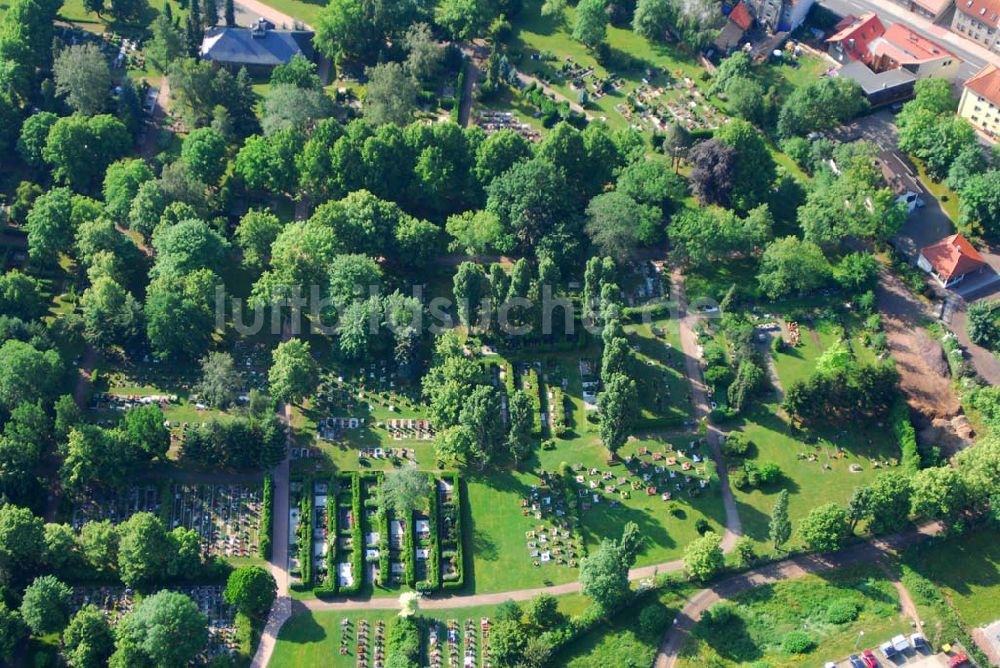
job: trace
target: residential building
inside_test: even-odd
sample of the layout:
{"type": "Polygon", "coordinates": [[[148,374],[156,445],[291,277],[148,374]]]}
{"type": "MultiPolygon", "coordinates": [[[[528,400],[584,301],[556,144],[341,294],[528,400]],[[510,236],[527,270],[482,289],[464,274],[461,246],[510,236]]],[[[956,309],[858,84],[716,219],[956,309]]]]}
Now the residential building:
{"type": "Polygon", "coordinates": [[[892,24],[887,30],[875,13],[867,13],[859,17],[848,17],[838,24],[836,33],[827,40],[830,54],[837,62],[859,61],[866,64],[875,74],[895,69],[903,69],[911,73],[918,79],[934,76],[948,78],[954,78],[962,61],[953,54],[934,42],[916,33],[901,23],[892,24]]]}
{"type": "Polygon", "coordinates": [[[966,119],[993,141],[1000,139],[1000,67],[994,64],[989,64],[965,82],[963,92],[959,103],[958,114],[966,119]]]}
{"type": "Polygon", "coordinates": [[[745,2],[739,2],[730,12],[727,17],[727,21],[714,42],[714,46],[722,52],[727,53],[739,47],[743,40],[746,33],[751,27],[754,20],[745,2]]]}
{"type": "Polygon", "coordinates": [[[1000,0],[956,0],[956,9],[951,26],[952,30],[979,43],[995,52],[1000,54],[1000,0]]]}
{"type": "Polygon", "coordinates": [[[955,0],[893,0],[906,9],[926,18],[932,22],[936,22],[945,18],[948,12],[955,4],[955,0]]]}
{"type": "Polygon", "coordinates": [[[252,75],[266,75],[277,66],[291,61],[293,57],[300,55],[312,60],[314,53],[312,42],[313,33],[302,30],[277,30],[274,25],[261,17],[249,27],[221,27],[211,28],[206,34],[200,49],[202,58],[225,67],[235,70],[245,67],[252,75]]]}
{"type": "Polygon", "coordinates": [[[945,238],[936,243],[921,249],[918,258],[918,267],[931,274],[942,287],[949,288],[955,286],[969,276],[981,273],[988,266],[982,257],[965,238],[957,234],[945,238]]]}
{"type": "Polygon", "coordinates": [[[913,96],[916,76],[904,69],[893,69],[876,73],[861,61],[854,61],[841,68],[838,72],[838,76],[854,80],[860,85],[866,98],[872,107],[880,107],[911,98],[913,96]]]}
{"type": "Polygon", "coordinates": [[[770,32],[792,32],[802,25],[815,0],[744,0],[758,23],[766,30],[770,32]]]}

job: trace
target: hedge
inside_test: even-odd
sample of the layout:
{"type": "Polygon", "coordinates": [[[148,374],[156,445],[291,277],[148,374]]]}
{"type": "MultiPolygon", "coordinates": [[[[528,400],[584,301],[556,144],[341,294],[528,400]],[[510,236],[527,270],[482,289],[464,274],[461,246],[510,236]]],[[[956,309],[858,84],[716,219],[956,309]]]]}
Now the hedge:
{"type": "Polygon", "coordinates": [[[303,495],[300,501],[299,542],[299,552],[301,583],[301,587],[307,589],[312,587],[313,576],[312,567],[313,545],[313,499],[312,478],[307,478],[303,483],[303,495]]]}
{"type": "Polygon", "coordinates": [[[463,505],[462,501],[463,497],[458,473],[442,474],[442,479],[451,479],[453,492],[453,504],[455,508],[456,564],[457,578],[442,582],[442,589],[461,589],[464,585],[464,544],[465,538],[462,517],[463,505]]]}
{"type": "Polygon", "coordinates": [[[432,474],[428,474],[430,489],[428,496],[428,518],[430,537],[428,543],[429,554],[427,562],[427,579],[417,584],[417,588],[422,591],[434,591],[440,587],[440,543],[438,531],[438,487],[437,480],[432,474]]]}
{"type": "Polygon", "coordinates": [[[523,385],[532,389],[526,390],[531,400],[537,419],[536,423],[533,428],[532,433],[535,437],[540,437],[543,433],[542,410],[543,412],[542,395],[543,390],[538,372],[533,366],[529,364],[523,381],[523,385]]]}
{"type": "MultiPolygon", "coordinates": [[[[270,560],[272,555],[273,500],[273,479],[270,474],[266,474],[263,481],[262,502],[262,514],[259,532],[259,549],[262,557],[266,560],[270,560]]],[[[163,501],[164,507],[170,505],[163,501]]]]}
{"type": "Polygon", "coordinates": [[[464,59],[459,70],[456,82],[455,101],[450,113],[452,121],[458,123],[460,120],[460,109],[465,98],[465,89],[464,85],[466,69],[464,59]]]}
{"type": "Polygon", "coordinates": [[[508,398],[513,396],[516,388],[515,383],[515,378],[513,366],[510,362],[504,362],[503,366],[504,372],[504,384],[508,398]]]}
{"type": "Polygon", "coordinates": [[[388,583],[391,575],[390,550],[390,523],[389,510],[385,508],[381,508],[377,516],[379,524],[379,576],[380,584],[384,585],[388,583]]]}
{"type": "Polygon", "coordinates": [[[415,555],[414,526],[413,515],[411,511],[403,519],[404,525],[403,548],[404,574],[404,581],[407,586],[414,588],[416,583],[415,570],[415,555]]]}
{"type": "Polygon", "coordinates": [[[352,472],[343,477],[349,478],[351,482],[351,502],[354,525],[352,532],[351,568],[353,577],[353,585],[336,588],[341,595],[353,594],[360,590],[363,572],[362,565],[363,546],[361,490],[360,475],[356,472],[352,472]]]}
{"type": "Polygon", "coordinates": [[[903,396],[899,395],[893,405],[890,414],[893,430],[900,447],[901,455],[901,463],[908,473],[914,473],[920,469],[921,461],[918,449],[915,430],[911,422],[909,408],[903,396]]]}
{"type": "Polygon", "coordinates": [[[329,482],[330,486],[327,501],[327,541],[328,545],[325,559],[326,567],[326,576],[322,584],[314,589],[314,593],[318,596],[334,596],[337,591],[337,575],[336,571],[338,534],[338,508],[337,501],[339,494],[339,485],[338,480],[334,475],[329,482]]]}
{"type": "Polygon", "coordinates": [[[552,421],[551,430],[554,435],[558,437],[564,437],[569,431],[565,401],[565,397],[560,386],[555,385],[551,387],[552,397],[551,401],[552,405],[552,421]]]}

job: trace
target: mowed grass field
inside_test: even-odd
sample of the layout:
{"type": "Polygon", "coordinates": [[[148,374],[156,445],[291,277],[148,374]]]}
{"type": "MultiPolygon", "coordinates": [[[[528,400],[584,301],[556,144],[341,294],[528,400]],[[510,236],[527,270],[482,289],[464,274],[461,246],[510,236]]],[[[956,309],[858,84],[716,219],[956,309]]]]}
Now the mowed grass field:
{"type": "Polygon", "coordinates": [[[906,561],[916,572],[937,584],[968,627],[984,625],[1000,619],[1000,529],[988,526],[977,526],[965,534],[946,541],[940,541],[912,548],[907,554],[906,561]]]}
{"type": "Polygon", "coordinates": [[[860,631],[864,631],[862,647],[871,647],[911,628],[909,622],[900,610],[899,598],[891,583],[876,565],[868,564],[814,576],[759,587],[739,595],[726,604],[736,612],[726,623],[711,624],[704,619],[696,625],[678,664],[683,668],[710,666],[768,665],[777,668],[821,665],[828,661],[837,661],[856,651],[860,631]],[[789,632],[804,632],[815,646],[805,653],[791,653],[781,645],[789,632]],[[831,619],[830,606],[834,601],[853,606],[858,615],[852,620],[838,623],[831,619]]]}

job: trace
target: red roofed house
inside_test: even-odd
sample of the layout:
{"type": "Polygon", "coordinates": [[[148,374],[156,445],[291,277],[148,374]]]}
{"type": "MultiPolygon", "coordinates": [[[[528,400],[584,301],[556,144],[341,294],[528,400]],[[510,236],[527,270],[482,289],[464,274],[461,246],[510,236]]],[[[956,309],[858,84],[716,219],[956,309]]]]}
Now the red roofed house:
{"type": "Polygon", "coordinates": [[[918,266],[929,273],[945,288],[950,288],[962,281],[966,276],[981,272],[987,265],[980,254],[976,251],[965,238],[956,234],[945,238],[936,243],[921,249],[918,258],[918,266]]]}
{"type": "Polygon", "coordinates": [[[720,50],[727,53],[740,45],[746,33],[752,26],[754,19],[745,3],[739,2],[730,12],[726,23],[713,44],[720,50]]]}
{"type": "Polygon", "coordinates": [[[935,76],[949,78],[955,77],[961,61],[949,51],[898,23],[886,29],[875,13],[868,13],[856,18],[850,16],[838,25],[838,32],[828,39],[830,55],[840,62],[857,61],[862,62],[876,73],[903,68],[919,79],[935,76]]]}
{"type": "Polygon", "coordinates": [[[836,60],[842,63],[860,60],[864,62],[869,56],[869,43],[885,34],[885,28],[876,14],[872,13],[865,13],[859,17],[849,16],[844,18],[836,27],[837,32],[831,37],[826,40],[829,45],[829,53],[836,60]]]}
{"type": "Polygon", "coordinates": [[[963,92],[958,109],[958,115],[965,118],[995,142],[1000,136],[1000,67],[993,64],[988,64],[965,82],[963,92]]]}
{"type": "Polygon", "coordinates": [[[997,53],[1000,53],[1000,0],[956,0],[955,11],[951,26],[952,30],[977,42],[997,53]]]}

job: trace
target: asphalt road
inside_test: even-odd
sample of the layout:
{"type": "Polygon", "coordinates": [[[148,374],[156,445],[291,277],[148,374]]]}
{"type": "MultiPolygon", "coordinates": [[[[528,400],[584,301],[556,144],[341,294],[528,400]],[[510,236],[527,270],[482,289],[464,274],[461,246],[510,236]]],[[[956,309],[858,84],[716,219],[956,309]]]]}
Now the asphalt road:
{"type": "Polygon", "coordinates": [[[980,55],[950,43],[942,43],[941,37],[926,29],[920,24],[926,24],[920,17],[891,2],[878,2],[870,0],[819,0],[819,4],[841,16],[856,15],[866,12],[875,12],[886,27],[898,22],[902,22],[915,32],[931,40],[939,43],[964,61],[958,72],[958,80],[963,82],[974,74],[986,64],[986,59],[980,55]],[[912,16],[913,20],[898,20],[899,16],[907,18],[912,16]]]}

